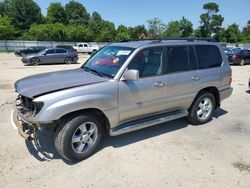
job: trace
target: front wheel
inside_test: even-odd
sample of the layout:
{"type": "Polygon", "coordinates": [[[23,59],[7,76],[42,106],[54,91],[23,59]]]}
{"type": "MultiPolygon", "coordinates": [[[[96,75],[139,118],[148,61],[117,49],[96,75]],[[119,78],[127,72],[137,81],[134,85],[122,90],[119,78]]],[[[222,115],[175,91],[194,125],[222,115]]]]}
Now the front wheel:
{"type": "Polygon", "coordinates": [[[31,64],[35,66],[39,65],[40,63],[40,59],[38,58],[35,58],[31,59],[31,64]]]}
{"type": "Polygon", "coordinates": [[[96,117],[91,114],[86,114],[74,116],[66,119],[63,119],[61,125],[57,129],[55,137],[55,146],[57,150],[61,155],[63,157],[71,161],[80,161],[85,159],[93,155],[100,143],[102,136],[102,128],[97,117],[96,117]]]}
{"type": "Polygon", "coordinates": [[[72,64],[73,63],[73,59],[69,57],[66,57],[64,62],[67,64],[72,64]]]}
{"type": "Polygon", "coordinates": [[[200,94],[199,94],[194,101],[189,110],[188,120],[193,124],[196,125],[207,123],[211,118],[213,114],[215,107],[215,98],[213,94],[208,92],[204,92],[200,94]]]}

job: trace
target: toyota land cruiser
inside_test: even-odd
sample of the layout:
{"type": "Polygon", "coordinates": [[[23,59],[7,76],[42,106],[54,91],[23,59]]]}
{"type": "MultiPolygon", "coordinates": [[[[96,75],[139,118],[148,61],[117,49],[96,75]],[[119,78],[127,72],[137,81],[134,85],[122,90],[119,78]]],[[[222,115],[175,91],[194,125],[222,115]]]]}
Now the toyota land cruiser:
{"type": "Polygon", "coordinates": [[[82,160],[92,155],[101,141],[103,133],[106,129],[111,136],[115,136],[179,118],[187,117],[191,124],[202,124],[208,122],[211,118],[215,109],[220,107],[221,101],[227,98],[232,94],[231,81],[231,70],[226,56],[220,44],[209,40],[193,39],[182,39],[178,40],[153,40],[125,41],[109,45],[101,49],[87,60],[87,62],[78,69],[54,72],[30,76],[17,81],[14,86],[18,96],[11,117],[13,126],[18,130],[19,134],[29,140],[34,139],[35,132],[50,127],[55,131],[55,146],[59,153],[68,160],[82,160]]]}

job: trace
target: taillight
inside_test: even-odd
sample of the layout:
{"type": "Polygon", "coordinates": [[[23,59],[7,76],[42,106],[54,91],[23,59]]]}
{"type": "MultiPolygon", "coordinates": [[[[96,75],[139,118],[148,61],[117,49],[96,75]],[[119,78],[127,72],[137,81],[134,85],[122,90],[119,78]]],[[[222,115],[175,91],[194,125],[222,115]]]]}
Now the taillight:
{"type": "Polygon", "coordinates": [[[233,56],[232,56],[233,61],[234,60],[238,57],[234,54],[233,56]]]}

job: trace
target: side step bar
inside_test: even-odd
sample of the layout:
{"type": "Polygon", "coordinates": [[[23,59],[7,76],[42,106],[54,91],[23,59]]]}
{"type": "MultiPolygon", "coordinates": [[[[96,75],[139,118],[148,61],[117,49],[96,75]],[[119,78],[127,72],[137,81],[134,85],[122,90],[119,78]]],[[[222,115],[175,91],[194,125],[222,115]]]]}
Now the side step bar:
{"type": "Polygon", "coordinates": [[[110,133],[109,131],[110,136],[115,136],[130,132],[134,131],[148,127],[158,124],[159,124],[173,120],[187,116],[188,114],[187,110],[178,110],[178,111],[167,113],[159,115],[152,116],[148,117],[145,117],[143,121],[143,119],[132,121],[118,125],[117,127],[110,129],[110,133]]]}

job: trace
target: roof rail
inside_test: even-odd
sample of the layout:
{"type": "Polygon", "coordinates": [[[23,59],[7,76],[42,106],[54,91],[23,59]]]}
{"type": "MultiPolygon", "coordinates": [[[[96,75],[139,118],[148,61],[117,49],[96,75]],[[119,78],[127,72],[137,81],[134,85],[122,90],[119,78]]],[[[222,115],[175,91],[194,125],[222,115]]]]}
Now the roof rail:
{"type": "Polygon", "coordinates": [[[187,38],[181,37],[179,38],[162,38],[156,39],[158,38],[153,39],[155,38],[151,39],[137,39],[125,40],[119,41],[119,43],[126,42],[131,42],[146,41],[152,41],[153,43],[165,41],[185,41],[189,42],[200,41],[215,42],[218,42],[214,39],[208,38],[187,38]]]}

